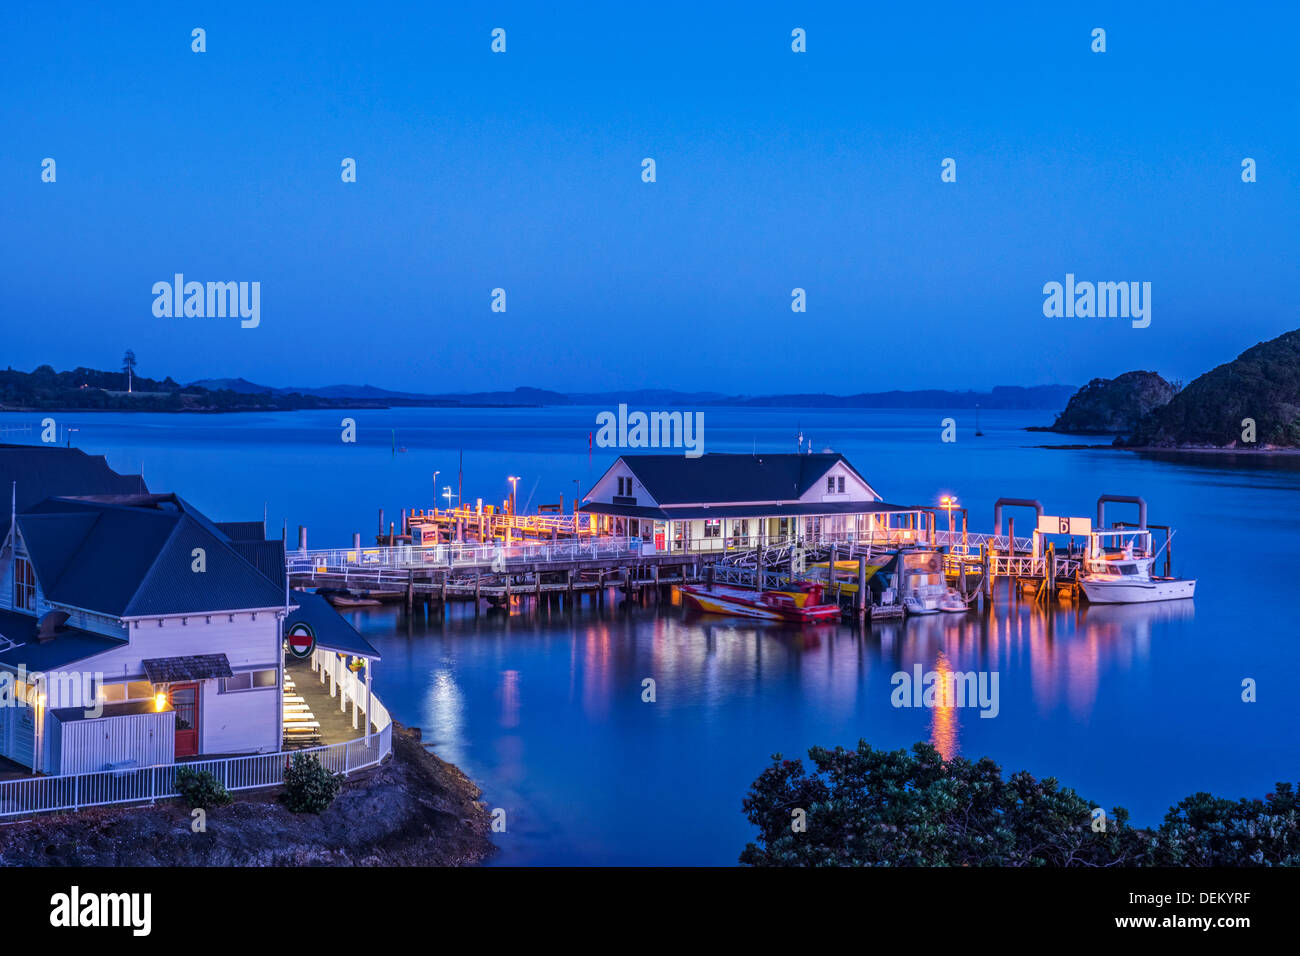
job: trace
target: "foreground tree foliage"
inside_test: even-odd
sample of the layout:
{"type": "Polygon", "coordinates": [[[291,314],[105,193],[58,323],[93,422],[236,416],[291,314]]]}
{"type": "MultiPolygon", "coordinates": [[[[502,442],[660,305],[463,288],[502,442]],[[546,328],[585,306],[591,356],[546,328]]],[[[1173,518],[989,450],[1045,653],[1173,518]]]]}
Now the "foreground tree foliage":
{"type": "Polygon", "coordinates": [[[856,750],[811,748],[812,771],[778,754],[753,784],[743,804],[747,818],[759,829],[759,841],[745,847],[739,862],[757,866],[1207,866],[1293,865],[1300,863],[1300,808],[1291,784],[1281,783],[1266,799],[1230,801],[1198,793],[1172,808],[1157,831],[1130,827],[1127,811],[1118,806],[1107,812],[1104,833],[1093,829],[1093,808],[1097,806],[1051,778],[1037,779],[1023,771],[1004,780],[999,766],[990,759],[945,761],[932,745],[918,742],[910,752],[876,750],[862,740],[856,750]]]}

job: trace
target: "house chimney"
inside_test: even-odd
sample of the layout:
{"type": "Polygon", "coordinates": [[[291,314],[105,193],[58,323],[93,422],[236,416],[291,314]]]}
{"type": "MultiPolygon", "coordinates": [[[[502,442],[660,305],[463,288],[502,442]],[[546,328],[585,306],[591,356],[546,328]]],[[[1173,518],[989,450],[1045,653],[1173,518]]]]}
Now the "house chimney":
{"type": "Polygon", "coordinates": [[[45,643],[54,639],[57,634],[64,626],[70,615],[67,611],[53,610],[45,614],[39,621],[36,638],[39,643],[45,643]]]}

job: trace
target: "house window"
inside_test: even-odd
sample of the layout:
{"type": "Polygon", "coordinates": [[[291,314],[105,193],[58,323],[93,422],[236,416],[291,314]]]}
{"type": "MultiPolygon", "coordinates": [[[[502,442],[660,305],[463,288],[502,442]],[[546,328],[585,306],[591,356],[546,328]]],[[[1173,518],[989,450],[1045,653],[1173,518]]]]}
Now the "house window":
{"type": "Polygon", "coordinates": [[[827,481],[827,493],[835,493],[835,476],[828,476],[827,481]]]}
{"type": "Polygon", "coordinates": [[[845,476],[838,476],[837,481],[837,489],[839,493],[845,493],[845,476]]]}
{"type": "Polygon", "coordinates": [[[704,537],[721,537],[721,519],[704,519],[704,537]]]}
{"type": "Polygon", "coordinates": [[[220,691],[222,694],[250,690],[276,687],[278,683],[277,671],[273,669],[249,671],[234,674],[233,677],[221,679],[220,691]]]}
{"type": "Polygon", "coordinates": [[[36,611],[36,583],[33,569],[31,563],[27,559],[20,558],[15,561],[14,584],[14,608],[36,611]]]}
{"type": "Polygon", "coordinates": [[[749,519],[740,519],[736,522],[735,533],[741,545],[747,545],[749,541],[749,519]]]}
{"type": "Polygon", "coordinates": [[[105,683],[102,688],[102,698],[107,703],[113,703],[152,699],[155,693],[153,685],[148,681],[133,681],[122,683],[105,683]]]}

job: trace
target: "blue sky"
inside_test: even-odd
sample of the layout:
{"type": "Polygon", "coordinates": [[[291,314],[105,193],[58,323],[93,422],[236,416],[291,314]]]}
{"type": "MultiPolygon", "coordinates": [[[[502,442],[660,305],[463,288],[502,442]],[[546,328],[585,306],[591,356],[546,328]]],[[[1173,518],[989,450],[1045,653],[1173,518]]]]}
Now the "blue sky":
{"type": "Polygon", "coordinates": [[[1177,5],[1082,4],[874,9],[862,4],[594,5],[449,5],[374,3],[278,7],[258,4],[79,4],[10,8],[0,42],[0,283],[10,366],[113,367],[133,347],[143,373],[191,379],[224,374],[277,385],[349,382],[442,391],[533,385],[567,390],[665,387],[756,392],[1073,383],[1143,367],[1186,380],[1257,342],[1300,325],[1294,299],[1300,231],[1300,129],[1293,43],[1300,16],[1293,4],[1177,5]],[[1042,286],[1070,272],[1080,279],[1152,282],[1153,324],[1139,331],[1123,320],[1044,318],[1042,286]],[[246,330],[230,319],[154,317],[151,286],[179,271],[189,279],[261,281],[261,326],[246,330]],[[791,288],[807,289],[808,313],[790,312],[791,288]],[[489,52],[492,28],[507,29],[507,54],[489,52]],[[808,53],[790,52],[792,28],[807,29],[808,53]],[[357,159],[358,183],[340,182],[342,158],[357,159]],[[957,183],[940,183],[942,158],[957,159],[957,183]],[[190,52],[191,28],[207,30],[207,53],[190,52]],[[1107,53],[1090,52],[1092,28],[1107,29],[1107,53]],[[40,182],[41,159],[56,158],[57,183],[40,182]],[[1240,161],[1257,160],[1258,183],[1241,183],[1240,161]],[[494,287],[507,289],[508,312],[489,311],[494,287]],[[656,158],[658,182],[641,182],[641,159],[656,158]]]}

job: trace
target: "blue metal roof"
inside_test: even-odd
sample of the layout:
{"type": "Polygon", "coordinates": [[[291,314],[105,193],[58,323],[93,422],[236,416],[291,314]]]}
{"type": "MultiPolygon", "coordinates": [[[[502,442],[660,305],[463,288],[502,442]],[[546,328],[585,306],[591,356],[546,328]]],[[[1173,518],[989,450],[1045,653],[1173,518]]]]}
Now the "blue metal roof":
{"type": "Polygon", "coordinates": [[[283,606],[284,590],[241,553],[205,516],[176,496],[151,496],[127,503],[68,498],[47,500],[18,516],[19,530],[32,557],[36,576],[48,600],[58,604],[124,617],[211,612],[283,606]],[[194,571],[195,549],[202,549],[204,571],[194,571]]]}
{"type": "Polygon", "coordinates": [[[305,623],[311,628],[315,636],[317,646],[342,653],[380,660],[381,654],[363,638],[355,628],[346,620],[321,596],[315,593],[294,589],[290,595],[291,604],[297,604],[298,608],[290,613],[285,622],[286,633],[294,623],[305,623]]]}
{"type": "Polygon", "coordinates": [[[121,475],[110,468],[104,456],[91,456],[78,449],[47,445],[0,444],[0,491],[4,496],[3,506],[0,510],[0,534],[7,534],[10,518],[10,492],[16,482],[17,508],[22,511],[49,496],[147,494],[148,490],[141,475],[121,475]]]}
{"type": "Polygon", "coordinates": [[[122,646],[127,642],[125,637],[118,639],[71,627],[60,629],[54,638],[45,642],[36,641],[38,618],[32,615],[0,609],[0,635],[19,645],[0,650],[0,666],[13,670],[23,663],[29,672],[54,670],[122,646]]]}
{"type": "Polygon", "coordinates": [[[841,454],[754,454],[710,453],[691,459],[680,452],[675,454],[644,454],[622,455],[621,459],[653,499],[662,505],[675,504],[769,501],[792,501],[802,496],[836,464],[842,463],[860,478],[862,477],[841,454]]]}

